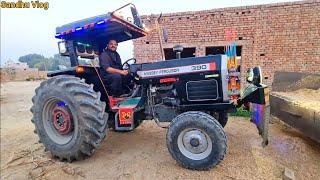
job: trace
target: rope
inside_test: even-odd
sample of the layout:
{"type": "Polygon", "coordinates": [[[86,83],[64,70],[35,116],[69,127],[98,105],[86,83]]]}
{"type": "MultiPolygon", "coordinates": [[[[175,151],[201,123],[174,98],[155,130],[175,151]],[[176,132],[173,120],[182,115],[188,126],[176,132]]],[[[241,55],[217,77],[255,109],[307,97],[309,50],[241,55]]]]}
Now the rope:
{"type": "Polygon", "coordinates": [[[94,60],[90,59],[91,66],[95,69],[95,71],[97,74],[102,85],[105,92],[107,96],[109,96],[105,86],[101,77],[96,67],[94,66],[93,61],[94,60]]]}

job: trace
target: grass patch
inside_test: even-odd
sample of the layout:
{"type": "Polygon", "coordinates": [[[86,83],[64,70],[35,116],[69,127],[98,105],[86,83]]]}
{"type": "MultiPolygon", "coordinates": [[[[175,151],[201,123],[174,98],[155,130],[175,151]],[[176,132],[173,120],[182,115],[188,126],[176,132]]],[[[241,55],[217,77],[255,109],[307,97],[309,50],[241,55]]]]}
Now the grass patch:
{"type": "Polygon", "coordinates": [[[252,113],[253,112],[243,109],[243,107],[237,108],[237,111],[234,113],[229,114],[232,116],[245,117],[251,117],[252,113]]]}

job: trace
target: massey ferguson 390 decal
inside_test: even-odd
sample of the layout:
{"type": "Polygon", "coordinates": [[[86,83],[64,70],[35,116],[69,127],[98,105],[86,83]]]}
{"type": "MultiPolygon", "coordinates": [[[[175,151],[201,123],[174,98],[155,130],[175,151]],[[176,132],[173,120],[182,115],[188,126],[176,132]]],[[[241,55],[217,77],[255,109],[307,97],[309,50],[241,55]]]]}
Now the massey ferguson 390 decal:
{"type": "Polygon", "coordinates": [[[213,61],[212,63],[199,64],[195,65],[184,66],[169,68],[158,69],[152,70],[142,71],[138,71],[137,74],[142,78],[148,78],[161,76],[176,75],[188,73],[200,72],[207,71],[211,71],[216,70],[216,65],[213,61]]]}

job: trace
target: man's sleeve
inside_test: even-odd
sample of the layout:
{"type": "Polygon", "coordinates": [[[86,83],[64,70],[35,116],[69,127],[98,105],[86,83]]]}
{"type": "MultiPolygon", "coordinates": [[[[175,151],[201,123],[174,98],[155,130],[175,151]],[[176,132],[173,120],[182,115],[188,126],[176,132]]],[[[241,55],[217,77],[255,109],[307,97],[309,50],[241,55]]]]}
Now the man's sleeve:
{"type": "Polygon", "coordinates": [[[120,55],[118,54],[120,53],[117,53],[117,57],[119,60],[119,62],[122,62],[121,59],[120,55]]]}
{"type": "Polygon", "coordinates": [[[117,52],[116,55],[117,63],[118,65],[120,70],[124,70],[122,68],[122,62],[119,54],[117,52]]]}
{"type": "Polygon", "coordinates": [[[110,57],[105,53],[101,53],[99,57],[99,61],[100,67],[104,69],[105,70],[111,66],[110,61],[110,57]]]}

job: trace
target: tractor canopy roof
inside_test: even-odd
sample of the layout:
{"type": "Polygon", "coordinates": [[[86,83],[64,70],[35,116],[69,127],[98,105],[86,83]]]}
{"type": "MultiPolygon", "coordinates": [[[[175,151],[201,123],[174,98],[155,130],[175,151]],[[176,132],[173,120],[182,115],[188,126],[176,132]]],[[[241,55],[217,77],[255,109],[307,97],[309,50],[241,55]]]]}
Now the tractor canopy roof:
{"type": "Polygon", "coordinates": [[[56,38],[68,41],[68,40],[72,40],[76,42],[81,43],[89,44],[95,46],[101,47],[105,47],[110,39],[114,39],[120,42],[138,38],[147,35],[147,33],[144,29],[139,15],[134,5],[132,4],[128,4],[114,11],[109,13],[88,18],[73,22],[56,28],[56,38]]]}

